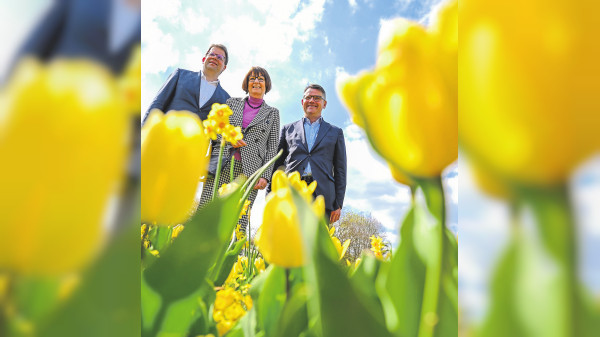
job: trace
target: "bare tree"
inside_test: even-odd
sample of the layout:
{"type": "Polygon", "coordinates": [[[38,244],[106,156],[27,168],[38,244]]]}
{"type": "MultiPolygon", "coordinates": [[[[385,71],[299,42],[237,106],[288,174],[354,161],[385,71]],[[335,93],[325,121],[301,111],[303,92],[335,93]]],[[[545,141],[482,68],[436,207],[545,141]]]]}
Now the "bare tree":
{"type": "Polygon", "coordinates": [[[339,221],[334,224],[336,230],[334,235],[342,242],[350,238],[351,242],[344,258],[352,262],[360,257],[363,250],[368,250],[372,247],[370,237],[374,235],[382,237],[388,250],[391,246],[389,241],[386,237],[384,227],[376,218],[372,216],[370,212],[362,212],[351,209],[343,209],[342,213],[339,221]]]}

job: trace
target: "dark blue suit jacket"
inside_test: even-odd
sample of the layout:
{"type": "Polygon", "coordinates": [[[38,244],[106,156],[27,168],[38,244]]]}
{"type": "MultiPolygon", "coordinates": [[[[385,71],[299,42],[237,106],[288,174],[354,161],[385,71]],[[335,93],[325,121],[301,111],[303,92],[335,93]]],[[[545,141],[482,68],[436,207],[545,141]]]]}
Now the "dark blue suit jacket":
{"type": "Polygon", "coordinates": [[[347,168],[345,142],[342,129],[332,125],[322,119],[315,143],[309,152],[304,132],[303,121],[300,120],[283,126],[280,136],[279,150],[283,150],[283,155],[276,161],[274,169],[284,165],[286,173],[297,171],[303,174],[308,162],[310,162],[312,175],[317,182],[315,194],[324,196],[326,209],[332,211],[342,207],[346,188],[346,172],[347,168]]]}
{"type": "Polygon", "coordinates": [[[201,80],[201,73],[178,68],[174,71],[160,90],[148,109],[145,119],[152,109],[156,108],[166,113],[171,110],[186,110],[198,114],[201,120],[205,120],[209,113],[213,104],[216,103],[224,104],[231,96],[218,84],[212,97],[201,107],[199,107],[199,95],[201,80]]]}
{"type": "Polygon", "coordinates": [[[129,60],[131,50],[140,43],[141,30],[140,26],[129,38],[122,48],[116,51],[109,51],[109,20],[112,1],[106,0],[56,0],[41,21],[30,34],[18,53],[14,62],[27,55],[34,55],[43,60],[50,60],[58,56],[63,57],[84,57],[94,60],[107,66],[116,74],[121,72],[129,60]]]}

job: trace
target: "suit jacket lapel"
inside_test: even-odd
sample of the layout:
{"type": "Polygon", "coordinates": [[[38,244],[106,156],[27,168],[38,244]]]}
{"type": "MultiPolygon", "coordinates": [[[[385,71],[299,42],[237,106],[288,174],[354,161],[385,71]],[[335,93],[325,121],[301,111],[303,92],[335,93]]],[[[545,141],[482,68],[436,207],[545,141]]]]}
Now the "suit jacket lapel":
{"type": "Polygon", "coordinates": [[[312,149],[315,149],[320,142],[324,137],[328,131],[331,127],[331,125],[325,121],[323,119],[319,128],[319,130],[315,142],[313,145],[312,149]]]}
{"type": "Polygon", "coordinates": [[[243,100],[235,99],[236,100],[232,100],[230,108],[232,109],[233,113],[230,117],[230,122],[233,126],[237,126],[242,127],[243,115],[243,109],[244,105],[243,100]]]}
{"type": "Polygon", "coordinates": [[[193,85],[191,87],[193,91],[193,93],[194,103],[198,106],[198,110],[199,110],[203,107],[200,107],[199,102],[201,79],[202,73],[199,71],[194,79],[193,85]]]}
{"type": "Polygon", "coordinates": [[[306,151],[309,152],[308,145],[306,140],[304,128],[304,123],[302,118],[301,120],[297,121],[296,124],[295,129],[299,132],[301,137],[302,143],[306,151]]]}

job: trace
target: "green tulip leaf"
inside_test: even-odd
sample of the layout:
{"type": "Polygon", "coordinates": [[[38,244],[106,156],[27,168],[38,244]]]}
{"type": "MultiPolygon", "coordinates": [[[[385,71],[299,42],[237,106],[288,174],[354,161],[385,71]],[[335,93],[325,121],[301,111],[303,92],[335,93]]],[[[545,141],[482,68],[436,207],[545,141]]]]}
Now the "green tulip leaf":
{"type": "Polygon", "coordinates": [[[139,271],[140,265],[139,240],[139,218],[132,223],[116,231],[98,259],[83,273],[80,283],[68,300],[38,325],[39,336],[47,337],[84,336],[97,337],[104,336],[127,337],[140,335],[140,290],[139,271]]]}
{"type": "Polygon", "coordinates": [[[391,262],[386,271],[381,273],[377,280],[377,287],[382,303],[388,329],[394,333],[397,337],[418,335],[421,307],[424,290],[425,266],[415,250],[413,234],[415,224],[414,217],[414,209],[410,209],[405,218],[400,229],[400,243],[393,256],[391,262]]]}
{"type": "Polygon", "coordinates": [[[269,267],[271,269],[268,275],[264,280],[264,284],[256,302],[255,303],[255,307],[257,311],[257,317],[259,321],[259,325],[265,332],[269,336],[273,336],[286,300],[286,269],[273,265],[269,267]]]}
{"type": "Polygon", "coordinates": [[[231,249],[226,252],[225,257],[222,264],[220,269],[217,274],[218,275],[214,283],[219,286],[223,284],[229,275],[233,266],[234,266],[238,259],[238,256],[240,252],[247,240],[245,236],[242,240],[237,241],[231,249]]]}
{"type": "Polygon", "coordinates": [[[293,291],[291,298],[286,302],[281,313],[281,317],[278,322],[277,332],[275,336],[299,336],[307,329],[308,321],[307,300],[308,296],[307,285],[303,284],[293,291]]]}
{"type": "Polygon", "coordinates": [[[161,257],[144,271],[143,276],[146,280],[147,284],[160,294],[164,302],[172,302],[185,297],[196,291],[203,282],[208,270],[215,262],[222,247],[227,245],[227,237],[218,234],[228,230],[230,236],[237,222],[237,216],[231,210],[236,208],[240,195],[239,191],[222,199],[217,198],[200,209],[196,213],[185,225],[184,229],[170,247],[161,253],[161,257]]]}

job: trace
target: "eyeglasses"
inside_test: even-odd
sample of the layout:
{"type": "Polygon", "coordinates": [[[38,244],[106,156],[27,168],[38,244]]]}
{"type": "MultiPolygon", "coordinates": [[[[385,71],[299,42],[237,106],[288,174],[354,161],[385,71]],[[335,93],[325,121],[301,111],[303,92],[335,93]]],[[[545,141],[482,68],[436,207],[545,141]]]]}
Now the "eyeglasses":
{"type": "Polygon", "coordinates": [[[225,56],[218,54],[212,53],[207,54],[208,57],[211,57],[216,58],[222,62],[226,61],[225,60],[225,56]]]}
{"type": "Polygon", "coordinates": [[[249,77],[249,82],[255,82],[257,79],[259,83],[263,83],[265,80],[265,78],[263,77],[249,77]]]}
{"type": "Polygon", "coordinates": [[[304,96],[303,99],[307,101],[314,100],[315,102],[319,102],[325,99],[321,96],[313,95],[307,95],[309,96],[304,96]]]}

